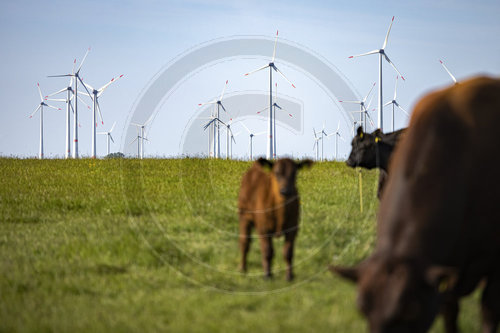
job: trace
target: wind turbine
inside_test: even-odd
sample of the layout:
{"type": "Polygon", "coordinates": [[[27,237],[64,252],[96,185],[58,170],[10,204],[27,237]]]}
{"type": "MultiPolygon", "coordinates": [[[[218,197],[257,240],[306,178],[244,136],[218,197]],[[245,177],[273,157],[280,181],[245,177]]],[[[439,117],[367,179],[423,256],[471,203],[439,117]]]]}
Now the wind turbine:
{"type": "Polygon", "coordinates": [[[383,45],[381,49],[371,51],[366,53],[348,57],[351,58],[374,54],[379,54],[379,89],[378,112],[378,128],[383,129],[383,101],[382,86],[383,88],[382,81],[382,57],[384,57],[387,62],[391,65],[402,78],[404,80],[405,80],[403,76],[396,67],[391,61],[385,52],[385,48],[387,45],[388,40],[390,31],[394,20],[394,16],[393,15],[392,20],[384,41],[383,45]]]}
{"type": "MultiPolygon", "coordinates": [[[[75,87],[73,91],[75,96],[79,95],[78,94],[78,82],[79,80],[90,95],[90,93],[87,89],[80,77],[80,71],[87,56],[91,48],[89,47],[78,68],[76,72],[74,70],[71,74],[59,75],[53,75],[47,77],[74,77],[75,79],[74,81],[75,87]]],[[[75,98],[74,115],[74,124],[73,139],[74,137],[73,144],[73,158],[78,158],[78,104],[78,100],[79,99],[75,98]]]]}
{"type": "MultiPolygon", "coordinates": [[[[274,155],[276,158],[277,154],[277,150],[276,143],[277,139],[276,132],[276,113],[277,109],[281,110],[286,112],[282,107],[277,104],[277,83],[275,83],[275,88],[276,86],[275,92],[275,96],[274,101],[272,105],[273,111],[273,127],[274,131],[273,136],[273,143],[274,155]]],[[[257,112],[257,114],[260,114],[265,111],[270,109],[269,105],[263,109],[257,112]]],[[[291,113],[287,113],[290,118],[293,118],[293,115],[291,113]]]]}
{"type": "Polygon", "coordinates": [[[253,133],[242,121],[241,124],[249,134],[249,152],[250,160],[253,160],[253,137],[256,136],[261,135],[266,133],[266,131],[255,133],[253,133]]]}
{"type": "Polygon", "coordinates": [[[331,137],[329,136],[335,135],[335,160],[339,159],[338,158],[338,138],[345,142],[344,138],[341,135],[339,131],[340,127],[340,120],[338,123],[338,126],[335,132],[328,135],[327,137],[331,137]]]}
{"type": "MultiPolygon", "coordinates": [[[[70,156],[71,151],[70,126],[70,109],[73,109],[71,102],[72,95],[73,91],[72,87],[73,85],[73,76],[71,76],[67,87],[60,90],[54,93],[44,96],[47,98],[58,94],[65,91],[67,92],[67,96],[65,100],[61,100],[66,103],[66,136],[65,145],[66,143],[65,157],[67,160],[70,156]]],[[[74,73],[76,64],[76,59],[74,59],[73,70],[72,68],[72,73],[74,73]]],[[[47,100],[52,100],[51,98],[47,100]]]]}
{"type": "Polygon", "coordinates": [[[273,55],[270,62],[268,64],[253,71],[246,73],[245,76],[247,76],[254,73],[269,67],[269,79],[270,77],[269,86],[270,91],[269,98],[269,106],[268,129],[268,138],[267,151],[266,155],[267,159],[276,158],[275,148],[275,144],[273,140],[273,134],[275,133],[273,129],[273,109],[272,86],[272,69],[277,72],[288,82],[295,88],[295,85],[278,69],[274,63],[276,54],[276,48],[278,36],[278,32],[277,30],[274,46],[273,55]]]}
{"type": "Polygon", "coordinates": [[[324,137],[328,137],[328,135],[325,131],[325,124],[323,121],[323,127],[321,133],[321,146],[322,144],[321,151],[321,161],[324,161],[324,137]]]}
{"type": "Polygon", "coordinates": [[[41,101],[39,105],[36,109],[30,116],[31,119],[39,109],[40,111],[40,134],[39,155],[39,159],[43,159],[44,155],[43,134],[43,107],[46,106],[57,110],[61,110],[62,109],[46,104],[45,102],[39,86],[39,83],[37,83],[37,86],[41,101]]]}
{"type": "Polygon", "coordinates": [[[152,119],[152,117],[150,117],[146,122],[142,124],[131,122],[131,125],[136,126],[138,130],[138,136],[129,144],[131,144],[137,140],[138,142],[138,156],[141,159],[145,158],[144,157],[144,140],[149,141],[145,136],[145,128],[149,123],[152,119]]]}
{"type": "Polygon", "coordinates": [[[96,158],[96,128],[97,124],[96,119],[96,109],[98,110],[102,125],[104,124],[100,106],[99,103],[99,98],[106,89],[113,83],[119,79],[124,76],[122,74],[116,78],[112,78],[110,81],[100,88],[96,89],[87,83],[82,83],[86,88],[92,90],[92,95],[89,93],[80,93],[87,96],[91,98],[93,102],[92,115],[92,137],[91,154],[91,158],[96,158]]]}
{"type": "Polygon", "coordinates": [[[315,140],[314,144],[313,145],[313,150],[315,150],[316,156],[316,160],[319,160],[319,140],[322,140],[322,137],[318,137],[317,134],[318,134],[313,127],[313,132],[315,140]]]}
{"type": "Polygon", "coordinates": [[[360,122],[364,124],[364,129],[366,132],[366,115],[365,110],[366,112],[368,108],[371,103],[371,99],[367,107],[365,103],[366,103],[367,99],[370,95],[376,83],[373,83],[373,84],[368,93],[361,101],[347,101],[341,100],[338,102],[343,103],[357,104],[360,105],[360,122]],[[364,122],[363,119],[363,113],[365,116],[364,122]]]}
{"type": "Polygon", "coordinates": [[[455,77],[449,70],[442,60],[439,60],[439,61],[449,75],[451,77],[455,84],[457,84],[458,83],[455,77]]]}
{"type": "MultiPolygon", "coordinates": [[[[216,107],[214,111],[211,115],[212,120],[216,118],[220,120],[220,108],[222,108],[226,113],[227,111],[222,103],[222,100],[228,83],[227,79],[220,96],[218,99],[203,103],[197,105],[201,106],[209,104],[213,104],[216,107]]],[[[220,127],[218,122],[211,121],[212,128],[214,140],[213,141],[213,147],[215,158],[220,158],[220,127]]]]}
{"type": "Polygon", "coordinates": [[[393,99],[385,104],[384,103],[384,107],[392,104],[392,131],[394,131],[395,126],[394,124],[395,120],[394,109],[395,111],[395,106],[405,113],[405,115],[409,117],[409,115],[400,105],[396,100],[397,94],[397,89],[398,77],[397,75],[396,79],[394,95],[393,99]]]}
{"type": "Polygon", "coordinates": [[[114,143],[113,137],[112,137],[111,133],[113,130],[116,124],[116,122],[114,122],[110,130],[106,132],[99,132],[96,134],[102,135],[106,135],[107,141],[107,154],[105,155],[109,155],[110,151],[110,140],[114,143]]]}

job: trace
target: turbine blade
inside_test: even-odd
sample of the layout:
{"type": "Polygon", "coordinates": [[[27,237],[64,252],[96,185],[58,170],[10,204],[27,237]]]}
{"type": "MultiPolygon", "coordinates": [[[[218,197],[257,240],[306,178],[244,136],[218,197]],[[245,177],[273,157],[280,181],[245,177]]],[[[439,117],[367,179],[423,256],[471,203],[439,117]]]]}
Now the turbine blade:
{"type": "Polygon", "coordinates": [[[455,77],[449,70],[446,66],[443,61],[439,60],[441,64],[447,72],[454,82],[455,83],[457,83],[457,81],[455,77]]]}
{"type": "Polygon", "coordinates": [[[228,82],[228,80],[226,80],[226,81],[220,96],[219,99],[219,101],[222,101],[224,95],[228,82]]]}
{"type": "Polygon", "coordinates": [[[42,106],[43,105],[38,105],[38,106],[35,110],[35,111],[30,114],[29,118],[32,118],[36,113],[42,106]]]}
{"type": "Polygon", "coordinates": [[[266,65],[253,71],[249,72],[243,75],[247,76],[254,73],[266,68],[270,66],[268,65],[270,64],[266,65]]]}
{"type": "Polygon", "coordinates": [[[377,83],[373,83],[372,87],[371,88],[368,93],[363,100],[364,103],[368,97],[371,93],[373,89],[376,84],[377,83]]]}
{"type": "Polygon", "coordinates": [[[63,75],[56,75],[46,76],[49,77],[69,77],[71,76],[72,78],[73,74],[65,74],[63,75]]]}
{"type": "Polygon", "coordinates": [[[109,136],[112,142],[114,143],[114,140],[111,134],[109,134],[109,136]]]}
{"type": "Polygon", "coordinates": [[[337,133],[340,127],[340,119],[338,122],[338,126],[336,130],[337,133]]]}
{"type": "Polygon", "coordinates": [[[91,108],[80,96],[78,96],[78,100],[83,103],[83,104],[87,106],[88,109],[92,109],[91,108]]]}
{"type": "Polygon", "coordinates": [[[256,133],[255,132],[254,136],[262,135],[267,133],[267,131],[264,131],[256,133]]]}
{"type": "Polygon", "coordinates": [[[57,110],[61,110],[61,108],[59,108],[46,104],[44,105],[46,106],[53,109],[57,110]]]}
{"type": "Polygon", "coordinates": [[[85,92],[79,91],[78,90],[78,94],[79,94],[92,98],[92,96],[85,92]]]}
{"type": "Polygon", "coordinates": [[[263,109],[257,112],[257,114],[259,114],[267,110],[268,108],[269,110],[269,106],[267,107],[266,107],[263,109]]]}
{"type": "Polygon", "coordinates": [[[47,98],[44,100],[50,101],[65,102],[66,102],[66,99],[53,99],[47,98]]]}
{"type": "Polygon", "coordinates": [[[406,110],[401,107],[399,103],[396,102],[395,105],[402,111],[403,111],[404,114],[408,117],[410,117],[406,110]]]}
{"type": "Polygon", "coordinates": [[[109,82],[100,88],[99,87],[97,96],[99,97],[111,84],[115,82],[122,77],[123,77],[123,74],[116,78],[112,78],[109,82]]]}
{"type": "Polygon", "coordinates": [[[392,101],[388,102],[382,106],[384,106],[384,107],[389,105],[393,103],[392,101]]]}
{"type": "Polygon", "coordinates": [[[278,31],[277,29],[276,36],[274,46],[272,59],[271,62],[274,62],[276,53],[276,49],[278,36],[278,31]]]}
{"type": "Polygon", "coordinates": [[[137,136],[133,141],[128,144],[131,145],[136,141],[138,140],[139,136],[137,136]]]}
{"type": "Polygon", "coordinates": [[[92,95],[88,89],[87,88],[87,87],[83,81],[79,76],[78,79],[82,84],[90,97],[93,99],[92,95]]]}
{"type": "Polygon", "coordinates": [[[388,41],[390,31],[392,27],[392,25],[394,21],[394,17],[393,15],[391,23],[385,38],[384,43],[382,47],[382,49],[385,49],[386,46],[388,41]]]}
{"type": "Polygon", "coordinates": [[[346,103],[357,104],[361,104],[361,101],[349,101],[339,100],[340,103],[346,103]]]}
{"type": "Polygon", "coordinates": [[[73,63],[72,74],[76,73],[75,72],[76,62],[76,58],[75,58],[73,63]]]}
{"type": "Polygon", "coordinates": [[[53,93],[46,96],[44,97],[50,97],[58,94],[62,92],[67,91],[67,88],[64,88],[58,91],[53,93]]]}
{"type": "Polygon", "coordinates": [[[38,82],[37,85],[37,86],[39,94],[41,101],[42,103],[44,99],[43,97],[42,94],[40,87],[38,82]]]}
{"type": "Polygon", "coordinates": [[[352,56],[347,57],[351,59],[352,58],[364,56],[368,55],[375,54],[379,53],[379,50],[375,50],[365,53],[352,56]]]}
{"type": "Polygon", "coordinates": [[[249,134],[253,134],[251,132],[246,125],[242,122],[240,122],[241,124],[244,128],[249,134]]]}
{"type": "Polygon", "coordinates": [[[115,121],[112,126],[110,130],[109,131],[110,134],[113,130],[116,124],[116,121],[115,121]]]}
{"type": "Polygon", "coordinates": [[[99,116],[101,120],[101,124],[104,125],[102,114],[100,106],[98,99],[96,99],[96,103],[99,116]]]}
{"type": "Polygon", "coordinates": [[[279,73],[285,80],[291,84],[293,88],[296,88],[294,84],[278,69],[275,65],[273,65],[273,69],[279,73]]]}
{"type": "Polygon", "coordinates": [[[402,75],[396,67],[391,61],[388,56],[384,53],[384,54],[386,61],[390,62],[389,63],[396,71],[402,78],[404,81],[405,79],[403,75],[402,75]]]}
{"type": "Polygon", "coordinates": [[[201,106],[210,104],[214,104],[218,101],[214,100],[212,101],[203,103],[199,103],[198,106],[201,106]]]}
{"type": "Polygon", "coordinates": [[[227,111],[221,102],[220,104],[223,110],[227,113],[227,111]]]}
{"type": "Polygon", "coordinates": [[[85,62],[87,56],[90,50],[90,47],[89,47],[84,56],[81,63],[80,64],[80,65],[77,70],[76,73],[80,73],[78,72],[80,71],[82,67],[84,62],[85,62]]]}

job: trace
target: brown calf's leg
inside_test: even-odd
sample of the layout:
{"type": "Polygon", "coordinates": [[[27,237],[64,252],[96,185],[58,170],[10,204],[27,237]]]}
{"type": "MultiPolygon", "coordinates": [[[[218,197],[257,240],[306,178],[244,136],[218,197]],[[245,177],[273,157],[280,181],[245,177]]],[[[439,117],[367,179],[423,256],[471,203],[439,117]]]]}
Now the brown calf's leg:
{"type": "Polygon", "coordinates": [[[292,265],[294,251],[294,247],[295,233],[286,233],[285,236],[285,241],[283,250],[283,254],[287,267],[286,277],[287,281],[292,281],[294,277],[293,270],[293,263],[292,265]]]}
{"type": "Polygon", "coordinates": [[[493,333],[497,332],[499,326],[500,318],[500,270],[494,274],[488,277],[487,284],[483,292],[482,297],[481,303],[482,307],[482,333],[493,333]]]}
{"type": "Polygon", "coordinates": [[[244,273],[247,271],[247,255],[249,251],[251,242],[251,230],[252,226],[252,222],[244,219],[240,219],[240,227],[239,242],[241,254],[240,271],[244,273]]]}
{"type": "Polygon", "coordinates": [[[266,234],[262,233],[258,236],[260,236],[260,240],[262,259],[262,264],[264,272],[264,278],[268,278],[272,277],[271,268],[272,263],[272,259],[274,254],[272,239],[272,234],[266,234]]]}

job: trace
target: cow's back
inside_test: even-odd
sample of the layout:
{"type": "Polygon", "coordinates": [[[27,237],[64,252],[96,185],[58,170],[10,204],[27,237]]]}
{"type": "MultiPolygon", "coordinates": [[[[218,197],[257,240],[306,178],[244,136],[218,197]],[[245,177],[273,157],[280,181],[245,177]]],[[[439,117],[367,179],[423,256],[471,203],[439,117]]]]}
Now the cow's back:
{"type": "Polygon", "coordinates": [[[414,111],[407,133],[396,149],[390,166],[391,172],[381,202],[378,220],[378,236],[377,251],[385,252],[389,251],[396,256],[418,256],[435,263],[464,267],[474,262],[479,266],[489,266],[493,257],[500,254],[500,211],[497,206],[500,195],[500,177],[497,169],[500,161],[498,128],[500,124],[500,81],[487,78],[476,78],[428,95],[418,103],[414,111]]]}

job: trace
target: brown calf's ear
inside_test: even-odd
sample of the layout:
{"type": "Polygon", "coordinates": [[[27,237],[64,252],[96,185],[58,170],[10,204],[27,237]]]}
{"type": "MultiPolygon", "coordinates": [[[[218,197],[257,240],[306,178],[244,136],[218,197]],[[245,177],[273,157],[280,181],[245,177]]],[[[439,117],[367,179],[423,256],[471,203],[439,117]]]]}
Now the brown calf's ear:
{"type": "Polygon", "coordinates": [[[332,273],[337,274],[344,278],[352,281],[356,283],[358,281],[359,275],[359,271],[357,267],[342,267],[329,265],[329,269],[332,273]]]}
{"type": "Polygon", "coordinates": [[[425,272],[425,278],[427,282],[432,286],[437,288],[440,292],[444,292],[449,291],[453,289],[457,283],[458,279],[458,270],[452,267],[438,266],[430,266],[425,272]]]}
{"type": "Polygon", "coordinates": [[[308,159],[301,161],[297,163],[296,162],[297,168],[298,170],[299,168],[299,170],[303,168],[304,167],[310,167],[315,163],[312,160],[308,159]]]}
{"type": "Polygon", "coordinates": [[[262,158],[259,158],[256,162],[260,164],[263,167],[268,167],[272,169],[272,168],[274,164],[274,162],[273,162],[261,157],[262,158]]]}

